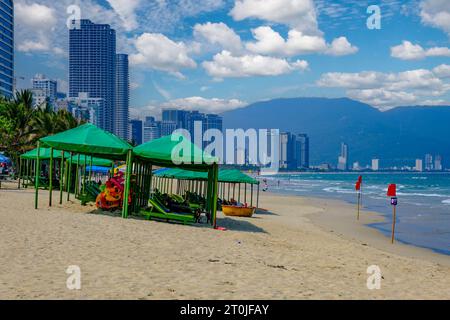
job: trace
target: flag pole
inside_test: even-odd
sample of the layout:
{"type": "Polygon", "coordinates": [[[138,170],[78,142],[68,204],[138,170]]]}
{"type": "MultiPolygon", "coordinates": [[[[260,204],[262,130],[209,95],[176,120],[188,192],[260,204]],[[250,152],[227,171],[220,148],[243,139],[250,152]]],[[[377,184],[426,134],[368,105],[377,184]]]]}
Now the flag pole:
{"type": "Polygon", "coordinates": [[[392,241],[391,239],[392,244],[394,243],[395,239],[395,234],[396,218],[396,207],[394,204],[393,209],[393,215],[392,232],[392,241]]]}
{"type": "Polygon", "coordinates": [[[358,196],[357,211],[357,219],[359,222],[360,218],[360,210],[361,196],[361,192],[358,192],[358,196]]]}

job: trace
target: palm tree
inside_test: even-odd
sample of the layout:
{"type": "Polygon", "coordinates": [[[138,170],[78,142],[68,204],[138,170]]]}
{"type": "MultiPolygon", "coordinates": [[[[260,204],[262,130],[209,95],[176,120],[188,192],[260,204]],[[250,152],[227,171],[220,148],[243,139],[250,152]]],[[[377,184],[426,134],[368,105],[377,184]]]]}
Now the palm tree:
{"type": "Polygon", "coordinates": [[[71,115],[67,110],[60,110],[55,113],[49,104],[45,103],[35,108],[33,106],[33,96],[31,91],[27,90],[23,90],[16,93],[15,98],[9,100],[4,98],[0,98],[0,150],[5,152],[17,163],[19,155],[35,147],[37,140],[43,137],[77,127],[81,123],[71,115]]]}

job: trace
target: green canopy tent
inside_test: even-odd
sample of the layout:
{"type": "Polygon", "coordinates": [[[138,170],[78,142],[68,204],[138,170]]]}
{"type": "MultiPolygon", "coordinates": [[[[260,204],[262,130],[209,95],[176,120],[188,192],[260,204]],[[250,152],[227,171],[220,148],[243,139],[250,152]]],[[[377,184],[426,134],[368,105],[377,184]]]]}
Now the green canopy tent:
{"type": "MultiPolygon", "coordinates": [[[[259,204],[259,181],[251,177],[236,169],[219,169],[218,179],[219,187],[219,195],[223,199],[227,199],[225,191],[227,186],[229,191],[233,186],[233,199],[235,196],[236,183],[239,186],[238,201],[240,201],[241,191],[241,185],[244,184],[244,202],[247,202],[247,185],[251,185],[251,205],[253,205],[253,186],[258,185],[257,198],[257,208],[259,204]]],[[[174,168],[175,169],[161,170],[155,173],[155,177],[161,178],[181,180],[198,181],[203,181],[207,180],[207,174],[203,172],[198,172],[174,168]]],[[[198,185],[193,185],[193,190],[198,190],[198,185]]],[[[231,191],[229,193],[228,200],[230,200],[231,191]]]]}
{"type": "MultiPolygon", "coordinates": [[[[147,206],[149,195],[152,189],[152,167],[157,166],[169,168],[178,168],[185,169],[205,174],[208,182],[207,187],[207,210],[211,217],[211,221],[214,227],[216,227],[216,223],[218,175],[218,159],[210,155],[204,154],[202,150],[183,136],[179,134],[173,134],[173,135],[160,138],[136,147],[132,150],[135,164],[134,169],[136,174],[137,180],[135,184],[138,187],[134,191],[135,198],[134,205],[134,210],[139,210],[140,207],[147,206]]],[[[131,172],[127,165],[127,182],[130,178],[131,172]]],[[[126,202],[129,190],[125,192],[124,209],[127,205],[126,202]]]]}
{"type": "MultiPolygon", "coordinates": [[[[75,161],[80,164],[79,157],[75,160],[73,155],[75,154],[88,156],[88,158],[84,157],[84,166],[88,165],[87,161],[89,157],[89,162],[93,162],[94,157],[111,160],[125,160],[131,157],[132,150],[132,146],[125,141],[114,135],[99,128],[92,124],[86,124],[76,128],[51,136],[43,138],[38,141],[38,151],[36,157],[37,166],[39,165],[40,155],[40,147],[46,147],[52,150],[59,150],[69,152],[71,155],[66,163],[67,191],[67,198],[69,201],[71,180],[72,166],[75,161]]],[[[35,203],[36,210],[38,206],[38,188],[36,187],[35,203]]],[[[51,204],[52,186],[50,186],[49,206],[51,204]]],[[[39,179],[38,174],[36,174],[36,186],[38,185],[39,179]]],[[[62,187],[60,190],[60,204],[62,201],[62,187]]],[[[51,159],[54,154],[50,150],[51,159]]],[[[61,162],[64,163],[64,153],[61,162]]],[[[50,173],[52,173],[52,167],[50,164],[50,173]]]]}
{"type": "MultiPolygon", "coordinates": [[[[19,169],[20,167],[19,178],[19,189],[20,185],[22,179],[23,186],[26,187],[33,182],[32,176],[33,178],[35,175],[34,171],[35,169],[35,163],[38,153],[38,149],[36,148],[25,153],[20,156],[20,162],[19,169]]],[[[39,158],[40,162],[43,161],[50,160],[51,156],[50,154],[51,150],[50,148],[40,148],[39,153],[39,158]]],[[[63,155],[62,151],[53,150],[53,159],[61,159],[63,155]]],[[[69,153],[64,153],[64,157],[69,157],[69,153]]]]}

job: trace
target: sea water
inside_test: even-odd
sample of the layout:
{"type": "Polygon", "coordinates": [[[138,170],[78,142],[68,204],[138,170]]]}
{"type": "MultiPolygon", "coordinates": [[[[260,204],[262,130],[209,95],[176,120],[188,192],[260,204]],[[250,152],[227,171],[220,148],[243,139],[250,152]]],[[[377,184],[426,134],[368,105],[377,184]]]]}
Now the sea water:
{"type": "MultiPolygon", "coordinates": [[[[380,213],[387,218],[384,223],[369,224],[390,238],[392,222],[392,208],[390,204],[390,199],[386,195],[388,184],[396,183],[399,202],[397,213],[396,240],[401,242],[431,249],[442,254],[450,255],[450,173],[371,173],[363,175],[363,195],[362,202],[364,209],[380,213]]],[[[354,173],[303,173],[299,174],[282,174],[274,176],[260,177],[260,179],[267,179],[268,192],[276,192],[315,197],[339,199],[356,205],[357,198],[355,188],[355,184],[360,174],[354,173]]]]}

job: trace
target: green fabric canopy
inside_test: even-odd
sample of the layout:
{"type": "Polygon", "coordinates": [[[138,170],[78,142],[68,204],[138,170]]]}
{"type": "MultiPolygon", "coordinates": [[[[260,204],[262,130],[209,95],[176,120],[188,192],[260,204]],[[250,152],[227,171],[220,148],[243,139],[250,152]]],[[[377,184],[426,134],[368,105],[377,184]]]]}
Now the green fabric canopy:
{"type": "Polygon", "coordinates": [[[73,129],[51,136],[40,139],[43,147],[52,147],[58,150],[62,150],[75,153],[90,155],[103,158],[125,160],[128,151],[132,149],[132,146],[125,141],[114,135],[99,128],[92,124],[88,123],[73,129]]]}
{"type": "MultiPolygon", "coordinates": [[[[175,169],[170,169],[156,173],[155,176],[165,178],[172,178],[180,180],[208,180],[208,175],[204,172],[197,172],[174,168],[175,169]]],[[[229,183],[240,183],[255,184],[259,184],[259,181],[245,174],[238,170],[234,169],[220,169],[219,171],[218,182],[229,183]]]]}
{"type": "MultiPolygon", "coordinates": [[[[21,155],[20,158],[28,160],[36,160],[37,156],[37,151],[38,149],[36,148],[21,155]]],[[[40,148],[39,157],[40,160],[46,160],[50,159],[50,148],[40,148]]],[[[53,151],[53,158],[56,159],[60,159],[62,155],[62,151],[54,150],[53,151]]],[[[65,155],[66,158],[70,157],[70,154],[66,152],[65,155]]]]}
{"type": "MultiPolygon", "coordinates": [[[[89,167],[91,164],[91,157],[87,155],[80,155],[80,160],[78,164],[78,155],[74,155],[72,158],[72,164],[84,165],[86,163],[89,167]]],[[[111,167],[113,163],[113,161],[112,160],[104,159],[93,157],[92,160],[92,165],[94,166],[111,167]]]]}
{"type": "Polygon", "coordinates": [[[218,159],[210,155],[204,154],[202,150],[183,136],[178,134],[175,134],[163,137],[146,143],[136,147],[133,150],[134,155],[138,158],[150,161],[156,165],[170,168],[173,167],[180,167],[196,171],[205,171],[209,167],[218,162],[218,159]],[[178,163],[173,162],[176,157],[176,159],[178,163]]]}

